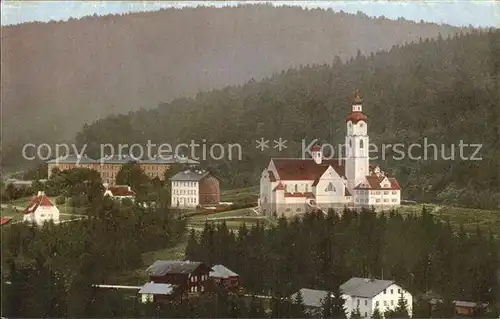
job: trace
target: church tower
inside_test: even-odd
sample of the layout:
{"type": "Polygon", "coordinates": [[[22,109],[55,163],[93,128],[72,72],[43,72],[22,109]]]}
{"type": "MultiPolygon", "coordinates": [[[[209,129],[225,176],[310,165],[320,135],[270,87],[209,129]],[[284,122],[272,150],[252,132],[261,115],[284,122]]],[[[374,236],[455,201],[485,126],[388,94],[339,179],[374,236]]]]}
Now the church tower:
{"type": "Polygon", "coordinates": [[[367,117],[362,111],[362,100],[357,90],[352,103],[352,111],[346,118],[347,131],[345,143],[345,147],[346,151],[345,156],[345,169],[348,185],[348,189],[351,190],[366,179],[365,177],[369,174],[369,138],[367,132],[367,117]]]}

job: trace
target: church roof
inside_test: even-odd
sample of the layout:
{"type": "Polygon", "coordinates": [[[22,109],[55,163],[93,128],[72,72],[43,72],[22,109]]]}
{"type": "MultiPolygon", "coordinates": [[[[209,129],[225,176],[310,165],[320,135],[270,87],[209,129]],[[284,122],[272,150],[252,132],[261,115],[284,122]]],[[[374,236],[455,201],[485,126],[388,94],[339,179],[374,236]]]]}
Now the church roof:
{"type": "Polygon", "coordinates": [[[272,159],[278,175],[277,177],[281,180],[315,180],[321,177],[330,165],[337,173],[341,177],[345,177],[345,161],[340,159],[323,160],[321,164],[317,164],[313,159],[292,159],[276,158],[272,159]]]}
{"type": "Polygon", "coordinates": [[[362,112],[354,111],[355,112],[351,112],[346,118],[345,121],[347,122],[351,121],[354,124],[359,123],[357,122],[362,121],[367,122],[368,119],[366,115],[362,112]]]}
{"type": "Polygon", "coordinates": [[[364,186],[360,186],[363,184],[359,184],[359,185],[355,187],[355,189],[360,190],[400,190],[400,186],[395,178],[387,178],[390,183],[390,187],[382,187],[381,182],[387,177],[381,176],[371,175],[373,176],[366,176],[366,180],[369,186],[370,187],[364,186]]]}
{"type": "Polygon", "coordinates": [[[359,94],[359,92],[360,91],[356,90],[352,103],[353,105],[357,105],[362,104],[362,99],[359,94]]]}

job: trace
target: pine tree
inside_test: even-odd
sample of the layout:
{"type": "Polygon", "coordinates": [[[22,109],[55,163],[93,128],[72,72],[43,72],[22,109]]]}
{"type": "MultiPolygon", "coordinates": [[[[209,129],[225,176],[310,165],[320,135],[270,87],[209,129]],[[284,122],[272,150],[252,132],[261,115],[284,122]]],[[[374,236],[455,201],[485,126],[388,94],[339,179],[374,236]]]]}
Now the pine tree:
{"type": "Polygon", "coordinates": [[[292,316],[295,318],[301,318],[306,316],[305,307],[303,297],[301,292],[299,291],[295,296],[294,300],[292,300],[292,316]]]}
{"type": "Polygon", "coordinates": [[[340,318],[338,319],[346,318],[345,300],[346,299],[342,298],[342,294],[340,290],[338,284],[334,286],[337,287],[334,291],[332,298],[333,305],[332,310],[332,314],[334,318],[340,318]]]}
{"type": "Polygon", "coordinates": [[[350,319],[360,319],[362,318],[359,308],[356,308],[351,314],[350,319]]]}
{"type": "Polygon", "coordinates": [[[401,293],[397,306],[394,310],[392,314],[394,317],[395,318],[409,318],[407,302],[402,293],[401,293]]]}
{"type": "Polygon", "coordinates": [[[262,302],[258,299],[256,297],[252,297],[251,301],[250,301],[248,317],[251,318],[264,318],[265,316],[265,314],[264,310],[262,306],[262,302]]]}
{"type": "Polygon", "coordinates": [[[378,308],[378,306],[375,307],[377,308],[375,308],[373,313],[371,317],[371,319],[383,319],[383,317],[378,308]]]}
{"type": "Polygon", "coordinates": [[[197,238],[195,229],[191,229],[187,245],[185,252],[185,258],[188,260],[198,260],[199,256],[198,257],[198,253],[200,250],[200,245],[197,238]]]}
{"type": "Polygon", "coordinates": [[[322,318],[333,318],[333,293],[329,292],[328,292],[326,296],[323,299],[321,305],[322,314],[322,318]]]}

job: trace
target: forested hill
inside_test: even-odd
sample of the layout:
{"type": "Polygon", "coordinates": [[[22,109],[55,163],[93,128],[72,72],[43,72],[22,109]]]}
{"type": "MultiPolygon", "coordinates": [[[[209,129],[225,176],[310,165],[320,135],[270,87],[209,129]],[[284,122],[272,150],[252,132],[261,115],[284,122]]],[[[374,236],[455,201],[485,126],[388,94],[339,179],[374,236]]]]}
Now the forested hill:
{"type": "MultiPolygon", "coordinates": [[[[258,183],[259,174],[272,156],[300,156],[301,140],[317,138],[337,144],[344,141],[345,117],[350,111],[350,99],[354,89],[359,89],[364,99],[363,109],[369,118],[369,131],[371,142],[378,144],[423,143],[426,137],[429,143],[447,144],[446,156],[450,155],[451,143],[458,147],[461,139],[466,144],[482,144],[480,161],[461,161],[459,149],[455,149],[455,160],[386,160],[377,162],[398,178],[407,197],[424,200],[444,200],[479,207],[496,207],[500,202],[500,95],[499,86],[500,30],[486,32],[475,32],[446,39],[425,40],[367,56],[359,55],[346,63],[337,60],[331,65],[318,65],[287,70],[258,82],[252,80],[244,85],[199,94],[194,99],[177,99],[152,110],[143,110],[126,115],[112,116],[85,127],[77,136],[78,143],[88,143],[92,146],[89,155],[96,155],[98,143],[147,143],[148,139],[155,143],[189,143],[191,139],[201,142],[204,138],[210,143],[240,143],[243,147],[243,161],[216,161],[208,164],[218,169],[226,185],[239,186],[258,183]],[[272,149],[261,153],[255,146],[255,140],[262,137],[272,139],[285,138],[289,149],[281,152],[272,149]]],[[[464,149],[464,156],[471,156],[473,149],[464,149]]],[[[417,148],[412,150],[413,156],[422,155],[417,148]]]]}
{"type": "Polygon", "coordinates": [[[412,22],[403,20],[375,19],[362,14],[354,15],[322,10],[305,10],[298,7],[274,7],[270,5],[249,5],[237,7],[168,9],[155,12],[85,18],[66,22],[30,23],[16,26],[2,27],[2,128],[4,165],[19,163],[20,148],[26,143],[42,143],[71,138],[86,121],[93,121],[106,115],[153,107],[178,97],[193,96],[199,91],[243,83],[252,78],[257,80],[276,72],[303,64],[331,63],[336,55],[344,59],[356,54],[357,50],[368,53],[421,38],[436,37],[440,33],[445,37],[456,32],[458,28],[434,24],[412,22]]]}

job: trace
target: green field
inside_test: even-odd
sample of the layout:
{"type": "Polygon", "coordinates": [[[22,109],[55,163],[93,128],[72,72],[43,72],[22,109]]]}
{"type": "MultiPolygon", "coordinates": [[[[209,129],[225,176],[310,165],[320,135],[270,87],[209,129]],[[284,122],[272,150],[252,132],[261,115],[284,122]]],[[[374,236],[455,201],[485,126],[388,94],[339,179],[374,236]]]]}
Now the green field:
{"type": "Polygon", "coordinates": [[[257,201],[259,192],[259,186],[250,186],[252,187],[241,188],[239,189],[225,190],[221,192],[221,202],[239,202],[249,200],[253,200],[257,201]]]}

